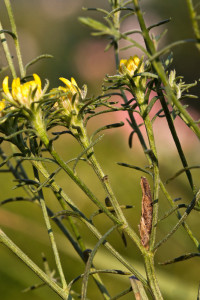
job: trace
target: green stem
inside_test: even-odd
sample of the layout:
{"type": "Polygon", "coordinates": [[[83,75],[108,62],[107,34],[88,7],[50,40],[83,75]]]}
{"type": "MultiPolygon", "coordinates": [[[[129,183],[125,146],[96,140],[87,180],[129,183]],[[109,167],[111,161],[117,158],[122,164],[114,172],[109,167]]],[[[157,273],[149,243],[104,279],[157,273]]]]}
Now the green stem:
{"type": "Polygon", "coordinates": [[[31,269],[34,273],[50,287],[63,299],[66,300],[72,299],[71,297],[67,295],[65,291],[60,287],[46,274],[26,255],[23,251],[14,244],[12,240],[10,240],[6,234],[0,229],[0,242],[1,242],[5,245],[18,257],[31,269]]]}
{"type": "MultiPolygon", "coordinates": [[[[148,137],[150,148],[153,154],[154,158],[153,161],[147,153],[147,157],[149,161],[153,166],[154,172],[154,188],[153,209],[153,214],[152,229],[150,243],[150,249],[153,249],[155,241],[156,233],[156,226],[158,218],[158,206],[159,186],[159,182],[160,180],[159,175],[159,171],[157,158],[157,154],[154,137],[152,125],[151,121],[148,115],[147,115],[144,120],[145,125],[148,137]]],[[[133,91],[133,95],[137,96],[136,97],[141,111],[141,115],[145,115],[147,105],[145,102],[144,92],[140,90],[140,88],[137,89],[133,91]]],[[[134,128],[139,138],[144,150],[147,150],[146,144],[139,128],[136,123],[133,115],[129,112],[129,115],[134,128]]],[[[114,19],[115,21],[114,25],[119,31],[119,15],[118,18],[114,19]]],[[[118,51],[115,49],[115,56],[117,56],[116,61],[118,61],[118,51]]],[[[126,97],[123,91],[122,95],[125,103],[126,103],[126,97]]],[[[146,28],[144,21],[142,25],[142,26],[146,28]]],[[[116,43],[115,48],[117,48],[118,48],[116,43]]],[[[140,14],[142,13],[138,11],[136,11],[140,14]]],[[[149,50],[150,50],[148,46],[147,48],[149,50]]],[[[117,64],[116,67],[118,67],[117,64]]]]}
{"type": "MultiPolygon", "coordinates": [[[[15,78],[17,77],[15,69],[13,62],[12,56],[11,56],[9,48],[7,42],[6,38],[4,33],[2,33],[4,32],[0,33],[1,38],[1,42],[3,47],[6,58],[7,61],[12,75],[14,79],[15,78]]],[[[0,23],[0,31],[4,30],[3,29],[1,22],[0,23]]]]}
{"type": "Polygon", "coordinates": [[[140,108],[141,115],[144,121],[145,126],[148,138],[152,158],[151,160],[153,168],[153,185],[154,183],[153,192],[153,212],[152,227],[150,241],[150,250],[152,250],[154,246],[156,237],[156,226],[158,219],[158,202],[159,194],[160,180],[158,164],[157,152],[155,142],[152,124],[150,118],[148,114],[146,114],[146,110],[148,105],[147,101],[145,99],[145,93],[138,88],[134,90],[133,91],[133,96],[135,92],[135,94],[138,104],[140,108]]]}
{"type": "Polygon", "coordinates": [[[193,5],[193,1],[191,0],[186,0],[186,2],[188,6],[189,13],[192,24],[193,29],[195,36],[198,40],[198,42],[196,44],[197,49],[200,51],[200,45],[199,41],[200,37],[200,33],[199,26],[197,18],[197,14],[195,10],[193,5]]]}
{"type": "Polygon", "coordinates": [[[82,133],[79,137],[79,139],[81,146],[85,149],[90,149],[87,151],[87,155],[90,162],[94,170],[103,186],[103,187],[108,195],[116,214],[118,219],[125,224],[127,223],[119,204],[109,183],[108,176],[104,174],[104,173],[94,154],[94,149],[88,146],[90,146],[90,145],[85,128],[83,126],[81,134],[82,133]]]}
{"type": "MultiPolygon", "coordinates": [[[[156,148],[155,143],[152,125],[151,121],[148,114],[144,119],[146,129],[149,142],[150,148],[153,154],[153,160],[151,155],[146,151],[147,147],[145,141],[141,132],[135,121],[134,117],[129,112],[130,119],[132,123],[133,127],[137,134],[142,146],[145,151],[149,163],[153,165],[154,175],[154,181],[153,212],[152,229],[150,241],[150,251],[143,251],[143,255],[145,260],[146,273],[148,278],[148,282],[151,288],[151,290],[155,299],[159,300],[163,299],[160,290],[156,277],[155,273],[154,260],[154,255],[151,251],[154,247],[156,235],[156,225],[158,218],[158,204],[159,186],[160,180],[156,148]]],[[[145,115],[147,106],[145,102],[144,92],[138,89],[136,95],[137,100],[139,104],[141,112],[141,115],[145,115]]],[[[122,95],[125,103],[127,102],[126,97],[123,92],[122,95]]],[[[140,15],[140,11],[138,11],[138,7],[135,8],[140,15]]],[[[117,51],[115,49],[115,55],[118,55],[117,51]]],[[[151,49],[147,46],[147,50],[151,50],[151,49]]],[[[141,25],[145,27],[145,24],[141,25]]]]}
{"type": "MultiPolygon", "coordinates": [[[[66,280],[64,274],[60,259],[59,254],[56,243],[51,225],[48,214],[46,205],[44,199],[42,190],[41,189],[38,193],[40,203],[43,215],[45,222],[51,245],[53,251],[56,264],[61,281],[63,289],[66,293],[68,295],[69,293],[66,280]]],[[[37,169],[34,167],[35,180],[39,182],[39,177],[37,169]]]]}
{"type": "Polygon", "coordinates": [[[143,17],[143,14],[139,6],[138,0],[132,0],[135,8],[135,10],[139,23],[143,36],[147,51],[152,55],[155,53],[155,47],[151,39],[147,28],[143,17]]]}
{"type": "Polygon", "coordinates": [[[153,253],[149,252],[147,252],[145,256],[144,254],[145,264],[146,272],[148,280],[148,282],[151,288],[152,294],[153,292],[154,300],[161,300],[163,299],[162,295],[160,291],[159,285],[156,277],[154,263],[154,257],[153,253]]]}
{"type": "Polygon", "coordinates": [[[43,198],[40,198],[40,202],[44,218],[48,232],[51,243],[52,249],[54,254],[55,260],[58,270],[60,277],[62,283],[63,289],[66,293],[67,294],[68,294],[68,290],[67,285],[62,267],[60,260],[60,259],[57,247],[54,236],[49,219],[45,202],[43,198]]]}
{"type": "Polygon", "coordinates": [[[10,21],[11,25],[12,31],[15,35],[16,38],[14,39],[16,51],[18,60],[19,66],[21,77],[21,78],[25,77],[25,72],[23,64],[22,59],[20,48],[18,36],[16,26],[12,9],[10,2],[10,0],[4,0],[6,6],[10,21]]]}
{"type": "Polygon", "coordinates": [[[77,241],[82,252],[86,250],[86,248],[84,244],[83,240],[79,231],[75,223],[74,222],[73,218],[70,216],[69,215],[68,220],[70,225],[77,241]]]}

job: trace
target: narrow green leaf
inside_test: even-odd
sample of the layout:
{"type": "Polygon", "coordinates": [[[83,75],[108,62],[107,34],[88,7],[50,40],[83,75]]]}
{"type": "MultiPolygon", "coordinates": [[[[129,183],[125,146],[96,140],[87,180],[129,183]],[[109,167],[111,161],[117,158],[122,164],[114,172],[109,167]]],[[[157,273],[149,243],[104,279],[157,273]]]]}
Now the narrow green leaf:
{"type": "Polygon", "coordinates": [[[96,130],[91,136],[90,141],[92,141],[95,135],[100,132],[104,130],[115,128],[120,127],[121,127],[125,124],[122,122],[118,122],[120,123],[115,123],[106,125],[96,130]]]}
{"type": "Polygon", "coordinates": [[[173,47],[188,43],[196,43],[199,41],[196,39],[186,39],[184,40],[180,40],[172,43],[168,45],[159,51],[157,51],[154,55],[149,58],[149,61],[152,61],[164,54],[170,51],[173,47]]]}
{"type": "Polygon", "coordinates": [[[183,255],[182,255],[173,259],[169,260],[165,262],[159,263],[161,265],[165,265],[174,263],[184,261],[194,257],[200,257],[200,253],[188,253],[183,255]]]}
{"type": "Polygon", "coordinates": [[[141,171],[152,176],[152,173],[148,171],[147,170],[137,166],[133,165],[132,165],[125,163],[118,162],[117,164],[121,166],[122,166],[135,169],[136,170],[141,171]]]}
{"type": "Polygon", "coordinates": [[[20,201],[26,201],[33,202],[34,199],[32,199],[24,197],[17,197],[13,198],[9,198],[4,200],[0,202],[0,206],[8,203],[20,201]]]}
{"type": "Polygon", "coordinates": [[[157,27],[161,25],[163,25],[171,21],[171,18],[164,20],[152,25],[147,28],[149,31],[153,28],[157,27]]]}
{"type": "Polygon", "coordinates": [[[130,287],[125,290],[116,295],[109,300],[114,300],[121,299],[121,297],[131,292],[132,291],[132,287],[130,287]]]}
{"type": "Polygon", "coordinates": [[[7,30],[0,30],[0,35],[2,33],[6,33],[12,36],[13,39],[17,39],[16,35],[11,31],[7,30]]]}
{"type": "Polygon", "coordinates": [[[196,169],[200,168],[200,165],[195,165],[197,166],[189,166],[182,169],[175,173],[173,176],[166,180],[166,182],[167,184],[174,179],[180,175],[188,170],[192,169],[196,169]]]}
{"type": "Polygon", "coordinates": [[[43,54],[39,56],[38,56],[25,65],[25,70],[26,70],[32,65],[40,60],[44,58],[53,58],[53,56],[49,54],[43,54]]]}
{"type": "Polygon", "coordinates": [[[83,17],[78,17],[79,21],[85,25],[86,25],[96,30],[101,32],[101,34],[111,34],[111,32],[110,28],[105,25],[102,23],[91,18],[85,17],[87,18],[83,17]]]}
{"type": "Polygon", "coordinates": [[[61,211],[53,215],[51,218],[56,218],[60,216],[68,216],[66,217],[70,216],[77,217],[77,218],[81,218],[81,217],[80,213],[76,211],[64,210],[62,211],[61,211]]]}
{"type": "Polygon", "coordinates": [[[100,136],[94,141],[90,143],[90,145],[79,154],[76,159],[73,167],[73,171],[75,174],[75,169],[78,163],[81,159],[83,155],[87,153],[88,151],[89,150],[102,139],[103,135],[100,136]]]}

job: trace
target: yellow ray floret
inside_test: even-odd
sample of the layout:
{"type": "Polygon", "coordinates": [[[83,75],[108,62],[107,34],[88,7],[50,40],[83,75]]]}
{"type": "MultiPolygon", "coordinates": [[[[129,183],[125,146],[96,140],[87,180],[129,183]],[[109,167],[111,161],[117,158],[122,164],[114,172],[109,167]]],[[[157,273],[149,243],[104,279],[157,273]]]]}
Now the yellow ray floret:
{"type": "Polygon", "coordinates": [[[9,93],[8,80],[8,76],[6,76],[3,81],[2,88],[3,86],[3,90],[6,95],[10,95],[11,97],[10,91],[9,93]]]}
{"type": "Polygon", "coordinates": [[[69,89],[72,93],[73,94],[77,93],[77,90],[78,86],[74,78],[72,77],[70,82],[68,79],[62,77],[58,78],[66,85],[67,89],[69,89]]]}
{"type": "Polygon", "coordinates": [[[4,111],[5,106],[5,102],[4,98],[1,102],[0,100],[0,113],[3,109],[4,111]]]}

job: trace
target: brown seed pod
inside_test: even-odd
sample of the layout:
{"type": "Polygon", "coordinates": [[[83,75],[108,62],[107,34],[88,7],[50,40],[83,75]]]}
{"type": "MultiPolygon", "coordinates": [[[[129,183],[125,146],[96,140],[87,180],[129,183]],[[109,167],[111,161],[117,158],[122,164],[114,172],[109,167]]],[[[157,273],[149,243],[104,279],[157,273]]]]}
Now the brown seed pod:
{"type": "Polygon", "coordinates": [[[153,207],[152,202],[152,198],[150,186],[146,178],[141,176],[142,199],[142,214],[141,216],[139,228],[141,240],[142,245],[147,249],[149,249],[149,244],[150,236],[152,225],[153,207]]]}

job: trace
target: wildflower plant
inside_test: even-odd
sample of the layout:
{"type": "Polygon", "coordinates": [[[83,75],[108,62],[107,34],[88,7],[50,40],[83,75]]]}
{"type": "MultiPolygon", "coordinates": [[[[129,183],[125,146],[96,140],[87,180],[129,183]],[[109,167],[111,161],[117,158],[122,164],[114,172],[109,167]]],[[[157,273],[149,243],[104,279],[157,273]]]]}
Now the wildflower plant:
{"type": "MultiPolygon", "coordinates": [[[[0,28],[2,44],[12,76],[12,80],[7,76],[3,79],[0,106],[0,140],[1,144],[0,155],[2,159],[1,168],[6,167],[18,183],[18,188],[23,188],[28,197],[19,200],[26,200],[40,206],[50,240],[57,271],[56,278],[46,262],[44,270],[34,263],[6,234],[1,228],[0,233],[0,241],[22,260],[32,271],[62,299],[87,299],[88,279],[92,276],[103,299],[119,299],[126,294],[137,299],[163,299],[163,293],[160,288],[155,257],[160,247],[182,226],[196,248],[195,253],[188,253],[169,260],[166,264],[182,261],[199,255],[200,245],[197,238],[186,222],[188,215],[199,210],[200,190],[194,184],[191,170],[200,166],[188,166],[174,123],[175,118],[180,117],[199,139],[200,135],[199,122],[194,120],[182,102],[185,97],[196,97],[187,93],[196,83],[186,84],[181,77],[176,77],[176,71],[170,69],[172,58],[172,48],[188,41],[177,41],[159,50],[158,45],[163,35],[157,36],[151,35],[151,29],[169,22],[169,19],[147,27],[138,0],[127,1],[121,0],[109,0],[110,12],[100,8],[94,9],[104,15],[104,23],[88,17],[80,17],[80,21],[94,30],[94,35],[108,37],[109,43],[106,49],[114,48],[116,67],[115,74],[105,76],[103,83],[102,92],[99,96],[88,97],[87,86],[80,87],[74,78],[68,79],[60,77],[61,86],[49,89],[49,83],[36,74],[27,77],[26,72],[29,65],[47,55],[42,55],[27,65],[23,65],[15,22],[9,0],[4,0],[11,23],[12,31],[0,28]],[[148,166],[142,167],[123,162],[117,164],[145,174],[141,178],[142,202],[141,218],[138,232],[130,225],[125,213],[133,205],[121,204],[115,195],[108,176],[104,172],[96,156],[95,146],[102,138],[101,132],[107,129],[122,127],[123,123],[106,124],[89,135],[87,127],[89,120],[101,114],[125,111],[128,115],[128,122],[132,130],[128,141],[131,148],[133,143],[133,135],[137,135],[147,161],[148,166]],[[175,175],[172,180],[182,173],[186,174],[191,190],[192,197],[189,204],[176,204],[163,182],[153,126],[154,122],[161,114],[165,117],[183,167],[175,175]],[[85,265],[84,274],[78,274],[70,283],[66,280],[69,270],[65,270],[62,265],[60,255],[52,228],[53,221],[71,244],[85,265]],[[82,191],[87,198],[88,206],[91,201],[98,209],[89,217],[58,184],[56,176],[60,169],[64,171],[82,191]],[[119,230],[125,246],[130,240],[142,257],[144,272],[139,272],[132,263],[107,240],[114,230],[119,230]],[[81,152],[77,157],[65,162],[55,147],[55,142],[61,135],[69,133],[81,146],[81,152]],[[87,163],[88,168],[92,168],[104,190],[104,201],[88,186],[76,170],[76,165],[82,160],[87,163]],[[158,216],[162,205],[159,197],[162,192],[172,208],[164,214],[163,220],[172,214],[177,215],[177,222],[166,235],[158,238],[157,229],[160,223],[158,216]],[[122,270],[111,269],[101,270],[95,269],[94,258],[102,244],[122,265],[122,270]],[[103,278],[105,273],[128,276],[129,288],[115,295],[111,295],[103,278]],[[84,241],[79,232],[75,219],[86,227],[97,238],[97,242],[92,249],[85,248],[88,240],[84,241]],[[137,19],[141,30],[122,33],[119,26],[128,17],[137,19]],[[15,44],[20,73],[17,78],[16,69],[5,38],[7,34],[12,36],[15,44]],[[133,53],[132,57],[119,59],[119,43],[122,39],[127,41],[133,53]],[[50,188],[60,206],[60,211],[52,211],[43,191],[50,188]],[[104,233],[95,224],[94,220],[97,215],[102,216],[102,225],[105,217],[111,220],[112,226],[104,233]],[[141,34],[145,43],[145,47],[141,45],[129,35],[135,33],[141,34]],[[150,113],[156,102],[160,102],[161,111],[150,118],[150,113]],[[33,178],[28,177],[24,164],[25,160],[29,162],[33,170],[33,178]],[[13,154],[7,156],[3,149],[6,142],[10,143],[13,154]],[[81,291],[75,289],[73,285],[77,280],[81,281],[81,291]],[[51,174],[47,166],[50,161],[56,167],[51,174]],[[123,103],[118,103],[111,98],[116,95],[122,99],[123,103]],[[135,48],[139,48],[144,54],[140,57],[135,54],[135,48]],[[135,113],[142,117],[142,124],[137,123],[135,113]],[[65,129],[61,132],[53,132],[59,126],[65,129]],[[141,130],[141,125],[145,128],[147,140],[141,130]],[[65,219],[69,220],[70,228],[65,224],[65,219]],[[127,93],[132,97],[128,101],[127,93]],[[151,98],[152,91],[155,96],[151,98]]],[[[198,23],[191,13],[196,38],[192,40],[199,48],[199,34],[198,23]]],[[[191,1],[186,1],[190,12],[195,10],[191,1]]],[[[2,200],[1,205],[20,199],[2,200]]]]}

